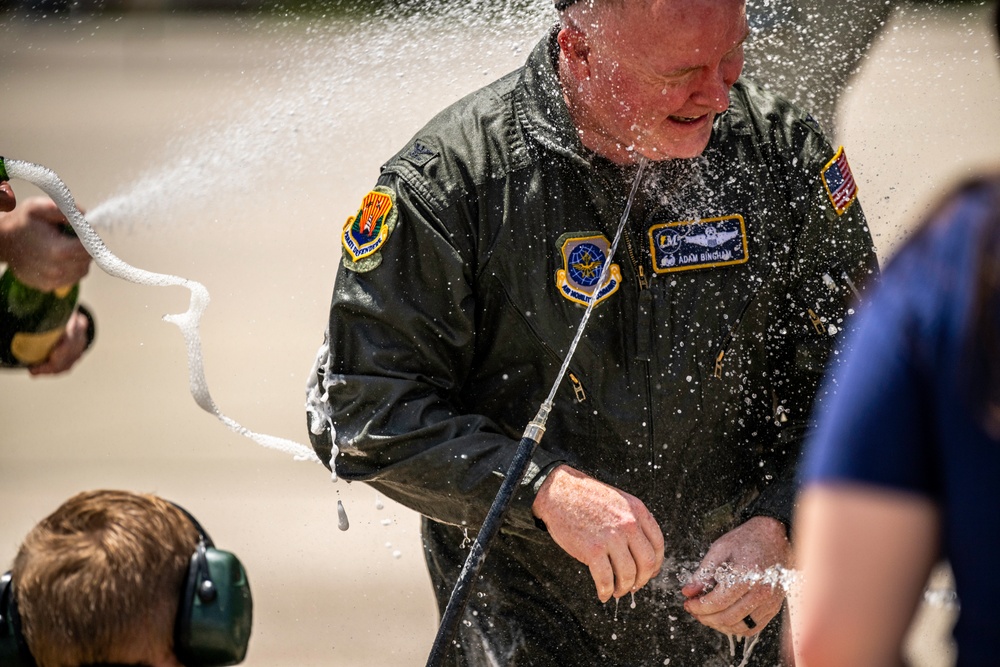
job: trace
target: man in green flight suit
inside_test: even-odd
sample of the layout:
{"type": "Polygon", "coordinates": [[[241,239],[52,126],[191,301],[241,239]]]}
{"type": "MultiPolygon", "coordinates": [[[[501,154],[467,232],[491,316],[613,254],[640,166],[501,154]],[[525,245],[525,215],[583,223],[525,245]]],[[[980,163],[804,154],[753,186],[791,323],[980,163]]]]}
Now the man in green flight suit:
{"type": "Polygon", "coordinates": [[[786,562],[795,462],[821,374],[861,289],[878,269],[844,150],[833,151],[808,114],[739,78],[748,31],[744,0],[560,0],[560,23],[536,46],[523,67],[442,111],[384,166],[380,179],[342,231],[343,254],[325,338],[308,389],[308,420],[313,446],[342,479],[362,481],[422,514],[425,553],[439,603],[444,606],[467,556],[468,540],[484,519],[523,431],[552,385],[588,302],[597,302],[527,473],[478,580],[449,665],[729,665],[733,636],[748,638],[736,653],[756,643],[748,665],[778,663],[782,587],[753,583],[786,562]],[[619,251],[600,285],[601,271],[642,158],[648,159],[619,251]]]}

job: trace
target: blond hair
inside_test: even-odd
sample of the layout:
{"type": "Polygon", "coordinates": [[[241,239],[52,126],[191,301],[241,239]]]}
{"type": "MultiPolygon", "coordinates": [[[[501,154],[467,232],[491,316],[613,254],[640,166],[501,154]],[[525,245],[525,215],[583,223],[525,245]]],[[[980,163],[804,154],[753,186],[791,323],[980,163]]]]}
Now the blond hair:
{"type": "Polygon", "coordinates": [[[31,530],[22,543],[13,566],[14,589],[26,641],[39,667],[74,667],[95,663],[138,663],[155,661],[173,652],[173,632],[182,584],[198,539],[198,531],[184,513],[171,503],[152,495],[100,490],[81,493],[71,498],[31,530]]]}

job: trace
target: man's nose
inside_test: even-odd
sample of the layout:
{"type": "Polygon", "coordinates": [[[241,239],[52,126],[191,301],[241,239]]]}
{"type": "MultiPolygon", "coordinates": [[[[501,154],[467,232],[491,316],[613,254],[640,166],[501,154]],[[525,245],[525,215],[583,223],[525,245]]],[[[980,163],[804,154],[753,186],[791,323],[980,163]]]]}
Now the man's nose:
{"type": "Polygon", "coordinates": [[[702,78],[697,89],[692,97],[694,101],[703,106],[710,108],[716,113],[721,113],[727,110],[730,104],[729,93],[735,79],[722,68],[707,71],[702,78]]]}

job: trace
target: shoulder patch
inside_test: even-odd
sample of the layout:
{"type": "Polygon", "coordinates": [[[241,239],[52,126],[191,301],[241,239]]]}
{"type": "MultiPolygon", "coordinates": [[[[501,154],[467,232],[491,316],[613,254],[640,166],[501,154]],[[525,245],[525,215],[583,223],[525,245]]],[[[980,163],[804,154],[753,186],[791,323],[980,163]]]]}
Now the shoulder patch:
{"type": "Polygon", "coordinates": [[[604,235],[596,232],[584,232],[575,234],[566,234],[560,237],[557,243],[562,257],[562,268],[556,271],[556,284],[563,297],[577,304],[588,306],[592,298],[598,304],[609,297],[619,289],[622,279],[620,268],[617,264],[610,264],[603,285],[598,286],[602,269],[610,250],[610,243],[604,235]]]}
{"type": "Polygon", "coordinates": [[[843,214],[851,205],[857,197],[858,189],[846,157],[843,146],[841,146],[831,160],[826,164],[821,173],[823,183],[832,204],[838,216],[843,214]]]}
{"type": "Polygon", "coordinates": [[[419,141],[415,141],[414,143],[401,157],[416,166],[421,167],[439,154],[427,147],[419,141]]]}
{"type": "Polygon", "coordinates": [[[381,255],[378,251],[384,244],[395,227],[398,219],[394,191],[384,186],[377,186],[364,197],[361,207],[355,216],[349,218],[343,229],[342,244],[344,249],[343,262],[346,268],[360,272],[370,271],[381,263],[381,255]]]}
{"type": "Polygon", "coordinates": [[[654,272],[661,274],[673,272],[718,267],[748,262],[748,246],[744,218],[738,214],[720,217],[656,224],[649,228],[648,236],[654,272]]]}

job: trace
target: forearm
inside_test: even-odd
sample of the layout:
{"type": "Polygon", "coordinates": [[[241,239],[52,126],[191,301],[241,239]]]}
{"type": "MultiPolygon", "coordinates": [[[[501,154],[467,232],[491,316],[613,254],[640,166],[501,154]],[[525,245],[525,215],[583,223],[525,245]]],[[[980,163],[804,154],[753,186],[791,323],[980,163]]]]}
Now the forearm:
{"type": "Polygon", "coordinates": [[[799,570],[796,592],[791,596],[793,629],[798,663],[804,667],[851,665],[881,667],[901,664],[901,645],[937,554],[939,515],[930,500],[911,494],[881,491],[872,487],[850,486],[814,486],[806,490],[796,521],[796,559],[799,570]]]}
{"type": "MultiPolygon", "coordinates": [[[[494,422],[483,415],[463,414],[424,383],[386,370],[380,375],[357,375],[337,374],[327,382],[329,368],[318,367],[319,384],[325,386],[321,403],[310,412],[310,433],[313,445],[322,460],[345,480],[366,482],[393,499],[435,520],[466,527],[478,527],[491,505],[519,444],[512,434],[504,434],[494,422]]],[[[530,508],[543,472],[558,459],[541,447],[536,449],[513,502],[505,529],[539,532],[530,508]]]]}

